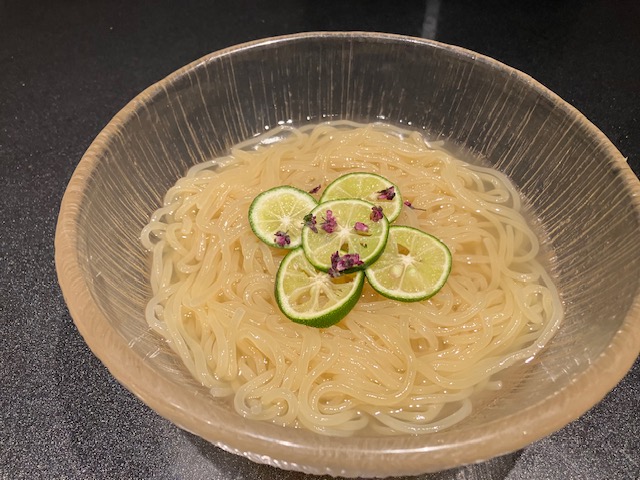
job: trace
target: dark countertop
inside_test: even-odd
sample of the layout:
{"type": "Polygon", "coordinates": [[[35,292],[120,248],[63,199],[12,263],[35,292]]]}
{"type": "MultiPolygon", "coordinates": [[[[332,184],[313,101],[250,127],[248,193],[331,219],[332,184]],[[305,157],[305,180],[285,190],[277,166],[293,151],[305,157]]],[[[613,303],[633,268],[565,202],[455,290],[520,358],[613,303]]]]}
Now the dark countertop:
{"type": "MultiPolygon", "coordinates": [[[[533,76],[583,112],[619,149],[640,176],[640,4],[634,1],[599,0],[544,2],[429,0],[398,2],[376,1],[306,1],[253,2],[246,0],[161,1],[147,2],[66,0],[57,2],[0,0],[0,155],[2,195],[0,213],[0,479],[267,479],[301,479],[307,476],[256,464],[225,452],[176,427],[150,410],[112,378],[83,342],[66,309],[55,275],[53,243],[58,208],[66,185],[87,146],[112,116],[140,91],[180,67],[208,53],[244,41],[281,34],[315,30],[373,30],[419,36],[423,34],[494,57],[533,76]]],[[[488,462],[419,479],[639,479],[640,471],[640,364],[638,360],[627,376],[601,403],[564,429],[520,451],[488,462]]]]}

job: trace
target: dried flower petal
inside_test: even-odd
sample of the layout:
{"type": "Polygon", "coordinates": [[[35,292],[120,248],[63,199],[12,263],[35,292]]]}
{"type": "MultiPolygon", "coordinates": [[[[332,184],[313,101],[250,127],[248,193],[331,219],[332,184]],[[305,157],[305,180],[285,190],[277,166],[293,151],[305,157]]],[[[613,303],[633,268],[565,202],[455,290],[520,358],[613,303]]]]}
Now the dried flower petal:
{"type": "Polygon", "coordinates": [[[290,244],[291,242],[289,235],[285,232],[279,231],[275,233],[275,235],[274,242],[280,247],[285,247],[285,246],[290,244]]]}
{"type": "Polygon", "coordinates": [[[362,222],[360,222],[359,221],[354,224],[354,228],[356,231],[357,232],[361,234],[365,234],[369,232],[369,226],[362,222]]]}
{"type": "Polygon", "coordinates": [[[333,214],[331,210],[327,210],[326,212],[326,216],[324,219],[323,223],[321,224],[321,228],[327,233],[333,233],[337,228],[337,221],[333,214]]]}
{"type": "Polygon", "coordinates": [[[320,184],[318,185],[309,191],[310,194],[314,194],[318,192],[320,190],[321,186],[320,184]]]}
{"type": "Polygon", "coordinates": [[[306,226],[311,229],[314,233],[318,233],[317,227],[316,226],[317,222],[316,220],[316,216],[309,213],[303,217],[304,222],[304,226],[306,226]]]}
{"type": "Polygon", "coordinates": [[[339,276],[345,272],[345,271],[357,266],[363,265],[364,262],[361,261],[358,253],[340,255],[337,251],[331,255],[331,267],[328,271],[329,275],[334,278],[339,276]]]}
{"type": "Polygon", "coordinates": [[[378,193],[378,197],[376,197],[380,200],[392,200],[395,196],[395,188],[396,187],[392,186],[386,189],[376,192],[378,193]]]}
{"type": "Polygon", "coordinates": [[[377,222],[383,218],[382,207],[378,206],[374,206],[370,215],[370,219],[375,222],[377,222]]]}
{"type": "Polygon", "coordinates": [[[414,207],[411,202],[407,200],[403,202],[405,206],[406,206],[412,209],[417,210],[425,211],[425,209],[414,207]]]}
{"type": "Polygon", "coordinates": [[[335,251],[331,256],[331,269],[335,269],[340,258],[340,255],[338,251],[335,251]]]}
{"type": "Polygon", "coordinates": [[[347,270],[356,266],[359,266],[363,264],[358,253],[354,253],[352,254],[346,254],[340,257],[337,265],[337,269],[341,271],[347,270]]]}

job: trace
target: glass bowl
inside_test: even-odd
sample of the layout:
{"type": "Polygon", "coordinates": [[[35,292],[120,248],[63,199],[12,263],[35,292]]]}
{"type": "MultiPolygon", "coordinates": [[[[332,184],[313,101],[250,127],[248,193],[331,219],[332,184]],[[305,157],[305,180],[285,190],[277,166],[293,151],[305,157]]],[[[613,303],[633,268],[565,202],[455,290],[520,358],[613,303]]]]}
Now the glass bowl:
{"type": "Polygon", "coordinates": [[[159,414],[220,447],[262,463],[315,474],[375,477],[431,472],[480,461],[519,449],[563,427],[597,403],[625,374],[640,352],[640,251],[635,247],[640,229],[640,183],[612,143],[581,114],[527,75],[473,52],[427,40],[378,33],[307,33],[252,42],[220,51],[191,63],[136,96],[101,132],[81,160],[63,197],[56,235],[56,263],[60,284],[71,314],[83,338],[113,376],[159,414]],[[385,122],[425,131],[430,138],[444,138],[469,155],[489,163],[509,176],[530,204],[549,237],[557,262],[557,278],[565,309],[565,321],[547,348],[527,367],[513,370],[518,377],[493,401],[461,423],[445,431],[426,435],[331,437],[244,419],[194,381],[161,339],[150,332],[142,315],[149,296],[147,254],[139,243],[139,232],[170,186],[194,164],[226,153],[231,146],[284,122],[298,125],[336,119],[385,122]]]}

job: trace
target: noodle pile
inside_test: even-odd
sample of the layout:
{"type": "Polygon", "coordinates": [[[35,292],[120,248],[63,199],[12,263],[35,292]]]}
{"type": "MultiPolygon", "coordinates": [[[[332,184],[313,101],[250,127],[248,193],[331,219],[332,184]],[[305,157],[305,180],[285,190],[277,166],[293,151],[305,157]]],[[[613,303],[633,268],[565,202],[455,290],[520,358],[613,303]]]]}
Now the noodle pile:
{"type": "Polygon", "coordinates": [[[538,262],[539,240],[523,218],[519,196],[504,176],[493,170],[464,163],[426,141],[420,134],[381,124],[361,125],[345,121],[298,128],[283,126],[233,149],[229,156],[196,165],[167,192],[163,207],[155,212],[141,234],[142,244],[152,252],[150,280],[153,294],[146,311],[148,326],[165,338],[196,380],[204,384],[214,397],[230,397],[236,410],[245,417],[308,429],[328,435],[349,435],[364,429],[378,433],[428,433],[446,428],[468,417],[472,409],[471,394],[485,388],[500,388],[491,376],[509,366],[532,357],[553,335],[563,314],[559,296],[547,272],[538,262]],[[360,301],[344,320],[328,329],[318,329],[293,323],[281,314],[274,300],[274,283],[278,266],[286,251],[268,247],[252,233],[246,216],[253,197],[274,186],[291,185],[308,191],[319,184],[325,186],[340,175],[357,171],[375,172],[393,181],[415,209],[406,207],[394,224],[414,226],[440,238],[454,254],[451,275],[442,290],[429,300],[406,304],[379,296],[366,284],[360,301]]]}

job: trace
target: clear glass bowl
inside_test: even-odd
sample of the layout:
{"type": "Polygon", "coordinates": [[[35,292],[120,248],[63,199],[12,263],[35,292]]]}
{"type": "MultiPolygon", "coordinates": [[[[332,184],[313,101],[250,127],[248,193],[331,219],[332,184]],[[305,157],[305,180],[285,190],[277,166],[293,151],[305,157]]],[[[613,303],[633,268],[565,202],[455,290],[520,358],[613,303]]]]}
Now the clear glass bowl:
{"type": "Polygon", "coordinates": [[[256,461],[309,473],[354,476],[391,476],[436,471],[494,457],[520,448],[568,424],[596,403],[623,377],[640,352],[640,251],[636,245],[640,229],[640,183],[611,142],[576,110],[529,77],[491,59],[466,50],[426,40],[374,33],[308,33],[253,42],[213,53],[185,67],[141,93],[110,122],[86,152],[70,182],[62,203],[56,235],[56,261],[60,284],[73,319],[88,345],[117,379],[163,417],[225,449],[256,461]],[[527,369],[514,369],[509,388],[466,421],[443,432],[420,436],[334,438],[244,419],[213,398],[191,378],[163,342],[149,332],[142,313],[151,292],[147,283],[147,255],[138,242],[139,232],[167,190],[191,165],[225,153],[229,147],[281,122],[315,123],[331,119],[350,119],[363,122],[379,120],[425,130],[430,137],[447,138],[465,152],[489,162],[507,174],[529,200],[547,232],[557,258],[559,284],[567,314],[558,335],[527,369]]]}

